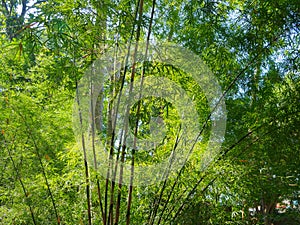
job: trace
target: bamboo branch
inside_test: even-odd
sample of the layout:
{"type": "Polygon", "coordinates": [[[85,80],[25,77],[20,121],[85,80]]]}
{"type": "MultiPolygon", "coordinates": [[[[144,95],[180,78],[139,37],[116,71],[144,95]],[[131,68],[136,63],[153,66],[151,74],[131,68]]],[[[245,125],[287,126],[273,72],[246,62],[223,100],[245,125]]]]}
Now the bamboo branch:
{"type": "MultiPolygon", "coordinates": [[[[187,161],[188,157],[192,152],[198,139],[199,139],[203,132],[205,128],[206,128],[211,117],[213,112],[215,111],[221,102],[225,97],[231,89],[236,82],[241,78],[244,73],[250,66],[256,62],[259,57],[263,54],[263,51],[261,51],[255,55],[245,67],[245,68],[241,70],[231,82],[223,93],[218,100],[216,104],[213,108],[210,113],[207,117],[205,121],[192,146],[187,157],[186,158],[185,162],[187,161]]],[[[175,184],[176,183],[177,183],[179,178],[181,175],[184,167],[182,167],[179,172],[174,183],[173,188],[175,184]]],[[[273,42],[276,42],[277,38],[274,38],[272,42],[267,46],[263,49],[265,49],[269,48],[272,43],[273,45],[273,42]]],[[[204,180],[202,178],[197,182],[195,186],[197,186],[201,183],[199,181],[200,181],[204,180]]],[[[170,213],[167,215],[169,216],[171,212],[170,210],[170,213]]],[[[170,193],[173,194],[173,192],[170,193]]],[[[176,216],[178,216],[177,213],[176,216]]]]}
{"type": "MultiPolygon", "coordinates": [[[[160,195],[158,201],[154,200],[154,210],[150,212],[148,222],[150,224],[154,224],[156,215],[161,201],[163,196],[164,191],[167,186],[167,182],[172,165],[174,160],[173,160],[175,156],[175,152],[179,143],[180,140],[179,135],[180,130],[179,130],[176,138],[176,142],[175,143],[172,151],[173,153],[171,156],[169,165],[165,172],[166,176],[163,186],[161,189],[160,195]]],[[[163,214],[164,210],[170,199],[170,195],[173,191],[175,187],[175,185],[172,186],[174,187],[172,187],[169,195],[168,196],[167,200],[164,205],[163,210],[161,215],[163,214]]],[[[161,218],[161,217],[160,216],[158,223],[159,225],[161,218]]]]}
{"type": "MultiPolygon", "coordinates": [[[[232,145],[222,153],[222,154],[213,164],[213,165],[222,160],[228,153],[230,151],[236,147],[248,137],[250,137],[256,129],[257,130],[264,127],[262,125],[242,136],[237,142],[232,145]]],[[[201,181],[200,182],[198,181],[194,187],[189,193],[185,199],[185,200],[177,211],[174,217],[173,218],[174,221],[176,218],[182,210],[188,199],[196,190],[200,183],[201,182],[206,175],[204,175],[201,179],[201,181]]],[[[276,131],[277,130],[281,128],[279,127],[276,128],[266,132],[260,138],[258,137],[253,141],[244,149],[243,149],[242,153],[239,154],[234,157],[234,158],[238,158],[240,156],[244,153],[245,153],[247,149],[249,149],[251,148],[249,147],[258,141],[262,139],[261,138],[276,131]]],[[[218,177],[215,177],[205,188],[203,192],[208,188],[208,186],[212,184],[218,177]]],[[[268,123],[270,124],[274,121],[272,121],[268,123]]],[[[169,211],[172,212],[172,210],[169,211]]]]}

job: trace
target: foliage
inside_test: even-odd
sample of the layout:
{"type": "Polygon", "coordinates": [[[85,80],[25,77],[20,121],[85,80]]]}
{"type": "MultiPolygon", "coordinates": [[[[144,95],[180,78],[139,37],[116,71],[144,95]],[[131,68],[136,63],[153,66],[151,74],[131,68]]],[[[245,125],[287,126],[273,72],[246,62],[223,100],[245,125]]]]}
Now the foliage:
{"type": "Polygon", "coordinates": [[[130,0],[110,1],[73,1],[67,0],[33,1],[24,0],[20,1],[2,1],[0,8],[0,111],[0,224],[130,224],[197,224],[280,224],[299,224],[300,129],[299,24],[299,4],[298,0],[262,1],[199,1],[191,0],[169,1],[130,0]],[[139,78],[150,75],[167,77],[183,88],[194,102],[199,118],[198,125],[205,125],[202,142],[197,143],[185,165],[166,180],[146,187],[119,184],[99,176],[97,169],[87,163],[84,149],[74,138],[72,122],[73,106],[76,101],[76,88],[85,71],[104,53],[121,45],[140,40],[156,43],[170,41],[185,47],[201,57],[217,78],[223,90],[227,112],[227,130],[220,154],[203,170],[199,169],[202,151],[207,145],[211,125],[210,110],[202,90],[189,75],[169,65],[150,63],[124,69],[117,79],[110,80],[108,91],[97,99],[103,118],[98,122],[94,131],[105,139],[104,143],[111,149],[110,157],[130,163],[149,163],[157,161],[176,150],[177,132],[180,121],[176,108],[164,99],[151,97],[140,100],[130,109],[129,126],[130,132],[141,138],[149,138],[152,127],[151,119],[162,120],[167,126],[167,138],[152,150],[152,155],[121,146],[114,148],[111,104],[117,92],[130,83],[133,75],[139,78]],[[285,200],[297,202],[282,214],[277,206],[285,200]]]}

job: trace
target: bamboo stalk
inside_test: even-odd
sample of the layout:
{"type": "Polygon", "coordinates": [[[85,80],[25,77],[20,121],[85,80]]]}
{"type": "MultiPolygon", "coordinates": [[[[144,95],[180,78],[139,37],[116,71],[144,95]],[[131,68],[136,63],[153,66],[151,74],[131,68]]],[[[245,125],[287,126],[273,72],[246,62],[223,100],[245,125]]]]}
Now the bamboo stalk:
{"type": "Polygon", "coordinates": [[[27,134],[28,138],[32,140],[34,146],[35,152],[37,156],[40,166],[42,170],[43,177],[44,177],[48,192],[52,203],[55,214],[57,221],[58,225],[60,225],[60,218],[57,209],[56,205],[48,180],[45,170],[45,168],[42,161],[41,157],[39,153],[39,149],[35,139],[28,124],[26,119],[22,114],[18,112],[18,113],[20,116],[22,118],[27,130],[27,134]]]}
{"type": "MultiPolygon", "coordinates": [[[[175,152],[177,147],[180,140],[179,135],[179,130],[178,132],[174,146],[172,152],[173,152],[172,156],[171,154],[170,163],[168,167],[165,171],[166,177],[162,187],[160,193],[158,201],[155,200],[154,203],[154,210],[150,212],[148,223],[149,221],[149,224],[154,224],[156,215],[164,192],[166,187],[167,187],[167,182],[169,175],[173,162],[173,160],[175,156],[175,152]]],[[[175,185],[173,185],[173,186],[168,197],[167,202],[166,201],[164,208],[163,206],[163,210],[164,212],[165,208],[169,201],[171,194],[173,191],[175,187],[175,185]]],[[[158,223],[159,224],[161,220],[162,217],[160,217],[158,223]]]]}
{"type": "MultiPolygon", "coordinates": [[[[8,151],[9,157],[13,165],[13,167],[16,172],[17,178],[19,181],[21,185],[23,192],[25,196],[25,198],[29,198],[27,197],[29,196],[24,184],[21,178],[20,172],[19,171],[16,165],[12,156],[11,149],[9,148],[7,148],[7,145],[4,133],[3,135],[4,141],[4,145],[8,151]]],[[[28,205],[30,212],[33,224],[35,225],[37,224],[35,219],[33,209],[31,205],[29,203],[28,205]]],[[[13,137],[13,141],[14,143],[14,139],[13,137]]]]}
{"type": "MultiPolygon", "coordinates": [[[[135,126],[134,139],[134,144],[132,152],[131,165],[131,169],[130,173],[131,173],[128,193],[127,204],[126,221],[126,225],[130,225],[130,215],[132,200],[133,187],[134,173],[134,165],[135,161],[134,160],[134,156],[136,148],[137,135],[138,131],[138,125],[140,106],[140,101],[138,101],[137,117],[135,126]]],[[[135,51],[134,49],[133,61],[131,77],[131,81],[129,93],[132,93],[133,88],[133,84],[135,77],[136,57],[138,50],[138,43],[139,45],[141,27],[142,19],[143,14],[144,0],[140,0],[139,7],[139,14],[137,31],[136,38],[135,51]]],[[[129,116],[130,104],[128,104],[127,107],[127,116],[129,116]]],[[[141,83],[140,89],[141,88],[142,89],[143,82],[143,78],[144,74],[142,74],[141,83]]],[[[126,134],[125,137],[124,143],[126,143],[126,134]]],[[[141,94],[141,89],[139,98],[140,100],[141,94]]],[[[128,123],[127,126],[128,128],[128,123]]]]}
{"type": "MultiPolygon", "coordinates": [[[[92,65],[91,75],[90,88],[90,102],[92,121],[91,119],[92,137],[92,144],[93,158],[94,166],[97,173],[98,168],[97,163],[97,159],[95,145],[95,122],[94,101],[93,103],[94,95],[94,87],[93,80],[95,76],[95,72],[94,63],[92,65]]],[[[99,179],[98,174],[96,175],[97,191],[99,204],[103,222],[104,222],[104,214],[102,202],[101,192],[99,179]]]]}
{"type": "MultiPolygon", "coordinates": [[[[262,55],[262,51],[261,51],[253,57],[250,61],[245,67],[245,68],[241,70],[231,82],[223,93],[220,97],[216,104],[207,117],[205,121],[190,150],[188,156],[191,154],[197,141],[203,132],[207,125],[212,114],[216,109],[221,102],[225,97],[229,91],[233,86],[241,77],[244,73],[252,64],[256,63],[257,59],[262,55]]],[[[175,181],[174,184],[177,183],[178,179],[182,172],[183,166],[177,176],[175,181]]],[[[274,40],[269,45],[265,47],[266,49],[278,39],[274,38],[274,40]]],[[[203,179],[201,178],[196,184],[195,186],[198,186],[203,179]]],[[[167,219],[169,215],[174,208],[171,210],[170,211],[167,217],[167,219]]],[[[173,194],[173,192],[169,193],[172,194],[173,194]]],[[[178,214],[175,215],[178,216],[178,214]]]]}
{"type": "MultiPolygon", "coordinates": [[[[81,140],[82,148],[84,156],[85,177],[86,191],[87,200],[88,214],[88,224],[90,225],[92,224],[91,213],[91,201],[90,192],[89,177],[89,173],[87,159],[87,154],[86,150],[84,134],[82,130],[81,133],[81,140]]],[[[76,99],[78,106],[79,119],[80,123],[81,131],[82,129],[82,123],[83,125],[82,119],[82,115],[80,107],[79,94],[78,87],[78,83],[76,80],[76,99]]]]}
{"type": "MultiPolygon", "coordinates": [[[[121,193],[123,178],[123,164],[125,159],[126,143],[127,127],[126,123],[124,127],[124,132],[122,129],[121,142],[119,146],[120,146],[121,152],[119,150],[118,153],[117,158],[119,158],[119,154],[121,154],[121,159],[119,176],[117,197],[116,208],[116,217],[113,225],[117,225],[119,222],[120,213],[121,193]],[[125,137],[125,143],[123,138],[123,137],[125,137]]],[[[132,29],[129,42],[127,48],[127,54],[125,59],[125,63],[124,72],[121,78],[121,87],[119,93],[116,111],[115,114],[117,115],[120,103],[121,95],[123,88],[125,80],[125,76],[127,72],[127,66],[129,59],[131,46],[135,30],[135,23],[132,29]]],[[[136,5],[135,12],[134,21],[137,21],[139,5],[140,5],[140,0],[138,0],[137,4],[136,5]]],[[[116,117],[115,124],[116,126],[116,121],[117,119],[116,117]]],[[[116,168],[117,168],[117,164],[116,163],[116,168]]],[[[117,170],[117,169],[116,170],[115,168],[115,173],[117,170]]]]}

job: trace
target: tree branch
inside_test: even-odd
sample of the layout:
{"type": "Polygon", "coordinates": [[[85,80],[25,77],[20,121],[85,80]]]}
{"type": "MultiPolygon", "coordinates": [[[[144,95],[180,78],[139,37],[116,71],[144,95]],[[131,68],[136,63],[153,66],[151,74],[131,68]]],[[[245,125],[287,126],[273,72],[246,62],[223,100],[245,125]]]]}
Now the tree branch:
{"type": "Polygon", "coordinates": [[[27,0],[22,0],[22,9],[21,13],[20,18],[24,19],[24,17],[27,11],[27,0]]]}
{"type": "Polygon", "coordinates": [[[35,3],[28,7],[27,6],[27,11],[32,8],[33,8],[37,5],[48,1],[46,0],[42,0],[35,2],[35,3]]]}
{"type": "Polygon", "coordinates": [[[9,11],[6,3],[5,0],[2,0],[2,6],[4,9],[3,14],[4,12],[5,16],[9,15],[9,11]]]}

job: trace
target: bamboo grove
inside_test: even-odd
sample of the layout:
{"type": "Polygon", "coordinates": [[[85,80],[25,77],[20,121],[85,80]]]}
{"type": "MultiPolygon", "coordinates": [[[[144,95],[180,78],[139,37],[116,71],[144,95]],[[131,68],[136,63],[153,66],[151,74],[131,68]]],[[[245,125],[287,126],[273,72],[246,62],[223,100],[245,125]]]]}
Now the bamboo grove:
{"type": "Polygon", "coordinates": [[[298,0],[261,1],[257,0],[228,1],[192,0],[169,1],[161,0],[45,0],[2,0],[0,7],[0,171],[0,224],[101,224],[105,225],[130,224],[156,225],[161,224],[258,224],[300,224],[300,129],[300,111],[299,42],[300,13],[298,0]]]}

